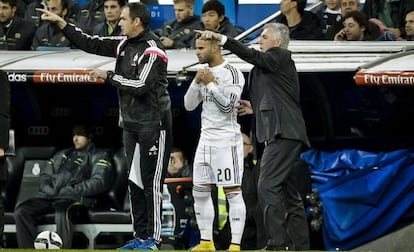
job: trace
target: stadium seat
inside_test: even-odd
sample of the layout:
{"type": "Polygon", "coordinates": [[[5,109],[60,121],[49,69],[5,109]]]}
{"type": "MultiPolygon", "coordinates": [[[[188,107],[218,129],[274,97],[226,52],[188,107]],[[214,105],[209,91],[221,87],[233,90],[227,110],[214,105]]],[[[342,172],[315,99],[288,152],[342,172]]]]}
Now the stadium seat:
{"type": "Polygon", "coordinates": [[[108,193],[106,199],[102,198],[98,199],[97,206],[89,211],[89,224],[83,224],[77,225],[76,229],[83,232],[87,237],[89,241],[89,249],[94,249],[96,244],[96,238],[102,233],[109,233],[114,236],[124,233],[132,233],[132,227],[130,213],[125,207],[124,200],[128,200],[127,194],[128,176],[128,168],[126,164],[124,151],[121,147],[114,155],[114,169],[116,173],[114,182],[112,188],[108,193]],[[101,202],[105,201],[105,203],[101,202]]]}
{"type": "Polygon", "coordinates": [[[16,149],[16,155],[7,157],[8,169],[8,178],[6,182],[5,191],[1,193],[5,200],[6,207],[4,233],[16,233],[15,223],[13,215],[14,209],[16,205],[28,198],[33,197],[38,190],[39,184],[39,179],[40,167],[46,164],[50,157],[57,151],[56,147],[50,146],[36,146],[32,147],[21,147],[16,149]]]}

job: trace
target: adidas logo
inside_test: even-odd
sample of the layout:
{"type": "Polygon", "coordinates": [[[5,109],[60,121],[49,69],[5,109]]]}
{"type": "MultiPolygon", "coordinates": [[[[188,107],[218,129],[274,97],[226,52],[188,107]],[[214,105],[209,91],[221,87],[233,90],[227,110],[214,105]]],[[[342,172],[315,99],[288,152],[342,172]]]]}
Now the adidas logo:
{"type": "Polygon", "coordinates": [[[157,156],[158,154],[158,149],[155,145],[151,147],[149,151],[149,156],[157,156]]]}

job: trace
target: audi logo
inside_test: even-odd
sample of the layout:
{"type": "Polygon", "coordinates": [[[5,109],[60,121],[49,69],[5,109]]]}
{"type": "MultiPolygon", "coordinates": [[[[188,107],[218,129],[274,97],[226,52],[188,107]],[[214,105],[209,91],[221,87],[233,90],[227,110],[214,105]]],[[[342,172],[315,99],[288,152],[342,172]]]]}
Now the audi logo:
{"type": "Polygon", "coordinates": [[[53,117],[61,117],[59,118],[66,117],[70,117],[72,113],[72,109],[69,107],[54,107],[50,109],[50,116],[53,117]]]}
{"type": "Polygon", "coordinates": [[[48,126],[30,126],[27,131],[28,135],[35,136],[43,136],[48,135],[50,130],[48,126]]]}

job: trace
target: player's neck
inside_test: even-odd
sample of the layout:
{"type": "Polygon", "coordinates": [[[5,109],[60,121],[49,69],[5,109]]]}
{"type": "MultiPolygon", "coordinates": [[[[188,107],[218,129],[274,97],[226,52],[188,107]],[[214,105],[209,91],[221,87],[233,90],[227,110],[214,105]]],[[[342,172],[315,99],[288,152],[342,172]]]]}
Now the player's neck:
{"type": "Polygon", "coordinates": [[[214,59],[210,62],[209,63],[209,67],[214,67],[219,65],[223,63],[224,61],[225,60],[221,57],[218,57],[214,59]]]}

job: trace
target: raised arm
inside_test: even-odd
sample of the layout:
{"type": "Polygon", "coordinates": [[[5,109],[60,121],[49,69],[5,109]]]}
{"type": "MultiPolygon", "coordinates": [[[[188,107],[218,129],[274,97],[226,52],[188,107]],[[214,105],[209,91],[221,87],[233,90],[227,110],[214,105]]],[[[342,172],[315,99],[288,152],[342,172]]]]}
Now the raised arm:
{"type": "Polygon", "coordinates": [[[36,11],[42,12],[41,19],[47,21],[54,23],[60,28],[65,36],[78,48],[90,53],[101,55],[101,56],[116,57],[117,47],[121,40],[126,38],[116,36],[108,37],[91,36],[85,33],[78,27],[73,24],[67,23],[64,19],[53,13],[47,10],[37,8],[36,11]]]}

